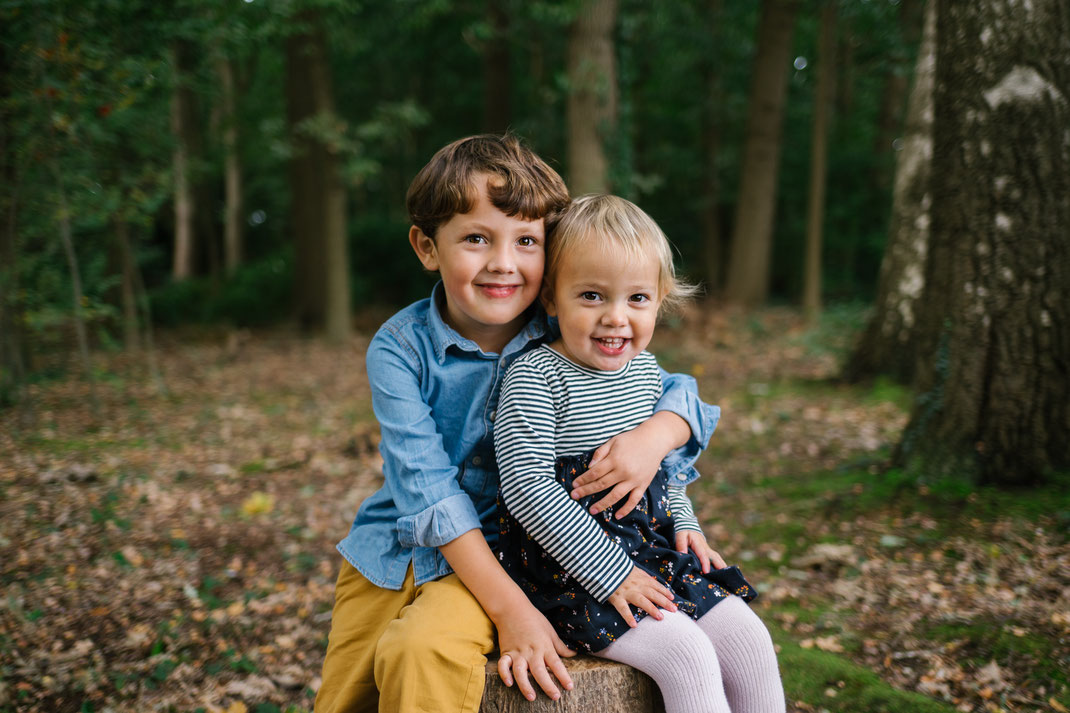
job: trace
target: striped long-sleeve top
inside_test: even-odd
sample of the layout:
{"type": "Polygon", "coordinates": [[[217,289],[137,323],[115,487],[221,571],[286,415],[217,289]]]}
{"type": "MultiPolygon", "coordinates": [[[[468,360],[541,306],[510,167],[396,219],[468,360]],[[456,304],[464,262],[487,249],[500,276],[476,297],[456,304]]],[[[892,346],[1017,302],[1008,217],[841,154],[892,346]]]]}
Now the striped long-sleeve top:
{"type": "MultiPolygon", "coordinates": [[[[554,461],[557,456],[575,455],[595,449],[613,437],[637,426],[650,417],[663,388],[655,356],[645,351],[616,371],[598,371],[577,365],[545,344],[514,362],[504,379],[494,427],[494,440],[501,481],[501,493],[506,506],[523,528],[599,602],[604,602],[629,574],[633,565],[622,547],[605,535],[595,519],[555,480],[554,461]]],[[[683,486],[669,486],[669,504],[676,531],[700,529],[683,486]]]]}

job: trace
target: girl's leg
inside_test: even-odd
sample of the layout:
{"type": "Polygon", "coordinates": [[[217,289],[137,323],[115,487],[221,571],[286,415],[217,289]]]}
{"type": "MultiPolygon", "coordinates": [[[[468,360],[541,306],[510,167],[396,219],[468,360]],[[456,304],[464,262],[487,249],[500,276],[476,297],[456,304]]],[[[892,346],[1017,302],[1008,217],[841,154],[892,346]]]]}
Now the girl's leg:
{"type": "Polygon", "coordinates": [[[722,684],[718,656],[708,637],[685,613],[665,611],[663,620],[658,621],[649,616],[640,621],[637,627],[628,631],[612,644],[595,655],[600,657],[627,664],[649,675],[658,686],[664,700],[666,713],[730,713],[722,684]]]}
{"type": "Polygon", "coordinates": [[[733,713],[784,713],[786,705],[774,647],[768,631],[760,619],[743,600],[735,596],[731,596],[715,606],[698,620],[698,624],[708,637],[717,652],[726,695],[733,713]]]}
{"type": "Polygon", "coordinates": [[[454,573],[443,578],[418,586],[412,603],[401,610],[400,614],[387,625],[375,648],[374,677],[379,695],[379,711],[393,713],[441,712],[462,713],[477,713],[481,702],[486,676],[487,655],[496,647],[495,628],[478,602],[454,573]]]}

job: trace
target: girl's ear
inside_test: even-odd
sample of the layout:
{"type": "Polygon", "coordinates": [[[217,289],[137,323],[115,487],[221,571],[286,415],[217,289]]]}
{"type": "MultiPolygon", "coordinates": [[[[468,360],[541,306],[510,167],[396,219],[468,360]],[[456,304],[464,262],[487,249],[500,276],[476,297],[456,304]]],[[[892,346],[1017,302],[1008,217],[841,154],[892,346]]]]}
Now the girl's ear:
{"type": "Polygon", "coordinates": [[[426,235],[419,227],[412,225],[409,234],[409,242],[420,261],[426,270],[431,271],[436,271],[440,268],[437,253],[437,247],[434,239],[426,235]]]}
{"type": "Polygon", "coordinates": [[[553,297],[553,290],[551,286],[544,282],[544,283],[541,289],[540,296],[547,314],[552,317],[557,317],[557,312],[553,297]]]}

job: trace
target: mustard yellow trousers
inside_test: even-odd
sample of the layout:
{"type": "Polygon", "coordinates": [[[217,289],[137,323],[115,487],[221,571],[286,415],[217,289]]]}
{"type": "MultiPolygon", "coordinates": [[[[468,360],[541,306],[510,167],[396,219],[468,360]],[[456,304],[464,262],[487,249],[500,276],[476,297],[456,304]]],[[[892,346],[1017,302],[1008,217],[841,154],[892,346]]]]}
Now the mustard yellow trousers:
{"type": "Polygon", "coordinates": [[[496,646],[494,626],[477,601],[455,574],[416,587],[411,567],[400,592],[374,586],[350,564],[344,561],[336,585],[336,598],[320,687],[315,702],[315,713],[432,713],[477,713],[483,694],[487,656],[496,646]]]}

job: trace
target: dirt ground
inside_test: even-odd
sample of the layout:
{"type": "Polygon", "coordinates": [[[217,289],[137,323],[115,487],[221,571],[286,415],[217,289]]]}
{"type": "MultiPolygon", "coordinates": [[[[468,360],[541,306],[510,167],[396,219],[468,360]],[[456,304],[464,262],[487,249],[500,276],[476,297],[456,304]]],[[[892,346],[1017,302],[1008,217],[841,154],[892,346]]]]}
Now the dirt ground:
{"type": "MultiPolygon", "coordinates": [[[[41,379],[29,387],[29,407],[0,410],[0,711],[310,711],[325,647],[339,557],[333,546],[345,534],[360,502],[381,484],[375,425],[362,361],[371,328],[334,347],[283,331],[159,334],[160,381],[148,377],[144,356],[96,353],[95,414],[88,385],[75,374],[41,379]]],[[[790,309],[743,315],[715,309],[697,309],[661,328],[653,348],[667,369],[695,374],[704,398],[723,407],[723,419],[701,464],[703,478],[692,494],[711,545],[744,568],[763,593],[755,605],[796,665],[816,671],[827,654],[877,674],[879,685],[920,693],[962,711],[1066,711],[1070,647],[1070,554],[1066,495],[1024,510],[1013,497],[904,479],[887,470],[888,455],[906,422],[909,394],[888,384],[845,386],[830,380],[858,325],[856,314],[809,327],[790,309]]],[[[814,675],[786,679],[792,711],[861,710],[836,696],[851,681],[814,675]]]]}

